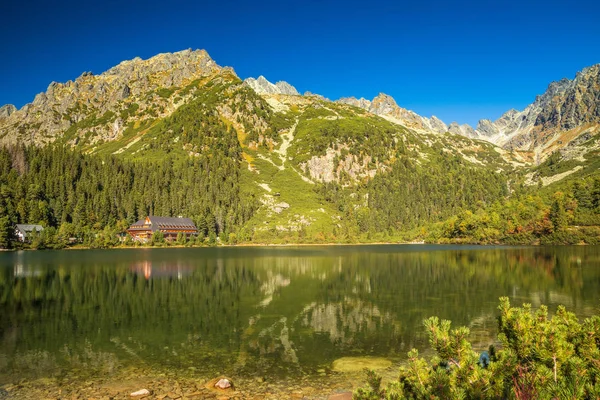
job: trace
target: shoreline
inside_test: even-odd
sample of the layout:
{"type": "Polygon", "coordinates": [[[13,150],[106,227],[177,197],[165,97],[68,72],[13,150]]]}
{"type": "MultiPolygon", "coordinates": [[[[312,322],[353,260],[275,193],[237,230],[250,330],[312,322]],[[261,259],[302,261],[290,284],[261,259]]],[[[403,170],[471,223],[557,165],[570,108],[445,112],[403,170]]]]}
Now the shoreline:
{"type": "Polygon", "coordinates": [[[156,246],[119,246],[100,248],[95,248],[88,246],[73,246],[56,249],[32,249],[28,248],[16,249],[0,249],[0,252],[31,251],[39,251],[50,250],[59,251],[63,250],[67,251],[78,250],[124,250],[147,249],[199,249],[232,248],[254,248],[319,247],[382,246],[426,246],[424,245],[439,246],[482,247],[533,247],[556,246],[590,246],[590,244],[583,243],[562,245],[558,244],[522,243],[511,244],[501,243],[430,243],[422,241],[416,242],[368,242],[346,243],[253,243],[231,244],[220,244],[212,246],[194,246],[178,245],[156,246]]]}
{"type": "MultiPolygon", "coordinates": [[[[170,398],[174,399],[231,399],[276,400],[281,399],[350,400],[354,391],[366,384],[366,376],[363,371],[346,372],[324,371],[319,373],[283,376],[284,377],[239,375],[234,372],[227,374],[218,373],[209,376],[205,373],[197,373],[195,368],[181,369],[169,369],[144,366],[129,366],[108,374],[95,374],[91,371],[84,371],[80,374],[69,373],[61,376],[41,376],[26,378],[17,377],[6,380],[0,384],[0,398],[23,399],[37,398],[56,399],[66,398],[127,399],[135,398],[156,399],[170,398]],[[228,378],[233,384],[233,388],[222,390],[214,387],[214,382],[221,378],[228,378]],[[149,390],[148,395],[136,397],[130,394],[143,389],[149,390]]],[[[396,377],[399,364],[395,363],[384,370],[380,370],[387,381],[391,381],[396,377]]]]}

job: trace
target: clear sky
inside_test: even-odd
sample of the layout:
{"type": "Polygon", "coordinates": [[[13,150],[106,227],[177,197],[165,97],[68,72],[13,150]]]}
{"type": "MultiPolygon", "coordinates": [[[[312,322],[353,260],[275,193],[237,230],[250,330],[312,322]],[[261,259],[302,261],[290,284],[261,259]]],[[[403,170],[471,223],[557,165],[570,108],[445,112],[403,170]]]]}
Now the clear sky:
{"type": "Polygon", "coordinates": [[[193,48],[205,49],[220,66],[232,66],[241,78],[263,75],[271,81],[286,80],[301,92],[310,91],[334,99],[345,96],[372,98],[381,92],[392,95],[400,105],[425,116],[436,115],[444,121],[475,124],[479,118],[495,119],[510,108],[522,109],[544,91],[550,82],[565,77],[572,79],[578,70],[600,62],[600,1],[507,0],[501,1],[320,1],[231,1],[227,0],[165,1],[15,1],[0,1],[0,35],[2,39],[0,65],[0,105],[11,102],[19,108],[30,101],[52,81],[63,82],[74,79],[86,70],[99,74],[124,60],[136,57],[148,58],[158,53],[193,48]]]}

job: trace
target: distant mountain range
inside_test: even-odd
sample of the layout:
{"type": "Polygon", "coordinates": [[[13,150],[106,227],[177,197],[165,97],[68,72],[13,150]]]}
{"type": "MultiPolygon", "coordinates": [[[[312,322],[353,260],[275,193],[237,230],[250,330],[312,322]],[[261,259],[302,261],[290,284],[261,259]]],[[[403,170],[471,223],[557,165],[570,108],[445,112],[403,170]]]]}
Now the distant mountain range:
{"type": "MultiPolygon", "coordinates": [[[[399,106],[391,96],[381,93],[373,99],[340,98],[337,102],[361,108],[418,132],[452,133],[475,139],[484,140],[509,150],[515,150],[521,153],[527,161],[541,161],[554,151],[565,147],[585,131],[596,134],[600,128],[600,63],[578,72],[573,80],[564,78],[549,85],[545,93],[536,97],[535,101],[522,111],[511,109],[495,121],[481,119],[475,128],[466,124],[460,125],[455,122],[448,124],[434,116],[427,118],[399,106]]],[[[92,106],[100,113],[111,110],[116,103],[127,98],[160,89],[166,90],[179,86],[182,82],[214,72],[220,69],[205,51],[186,51],[162,54],[147,60],[136,59],[126,61],[98,76],[86,72],[75,80],[63,84],[52,82],[45,93],[38,94],[33,102],[18,110],[11,104],[0,107],[0,136],[3,142],[14,140],[19,136],[22,140],[43,143],[51,142],[86,116],[85,110],[75,108],[92,106]]],[[[283,80],[274,84],[261,75],[258,79],[248,78],[243,82],[260,95],[275,95],[302,96],[293,86],[283,80]]],[[[104,128],[104,137],[108,139],[117,135],[122,125],[118,120],[112,126],[104,128]]],[[[307,92],[303,96],[314,97],[313,93],[307,92]]],[[[178,104],[168,104],[171,111],[178,104]]],[[[165,109],[160,114],[165,115],[170,112],[165,109]]]]}
{"type": "Polygon", "coordinates": [[[423,117],[409,110],[399,107],[392,97],[381,93],[371,101],[362,98],[344,98],[337,101],[360,107],[398,123],[419,130],[440,133],[448,132],[462,135],[471,138],[485,140],[509,150],[516,150],[524,152],[531,152],[539,159],[544,158],[551,152],[566,146],[584,131],[598,132],[600,121],[600,63],[578,72],[574,80],[563,79],[557,82],[552,82],[545,93],[537,97],[534,102],[522,111],[511,109],[495,121],[484,119],[480,121],[475,129],[467,124],[458,125],[455,121],[448,125],[434,116],[430,118],[423,117]]]}

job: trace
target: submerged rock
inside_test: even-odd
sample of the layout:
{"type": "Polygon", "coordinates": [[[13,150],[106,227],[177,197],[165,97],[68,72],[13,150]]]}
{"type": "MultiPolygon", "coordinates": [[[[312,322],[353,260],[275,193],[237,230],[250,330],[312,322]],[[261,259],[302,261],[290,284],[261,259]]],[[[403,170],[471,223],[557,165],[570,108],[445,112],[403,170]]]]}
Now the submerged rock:
{"type": "Polygon", "coordinates": [[[215,378],[211,380],[205,384],[205,388],[215,391],[215,390],[221,392],[226,391],[235,390],[234,384],[233,384],[232,380],[224,376],[220,376],[222,377],[215,378]]]}
{"type": "Polygon", "coordinates": [[[146,389],[141,389],[137,391],[130,394],[131,397],[138,397],[150,395],[150,391],[146,389]]]}
{"type": "Polygon", "coordinates": [[[215,387],[222,389],[226,389],[232,387],[232,385],[230,381],[228,379],[224,378],[222,379],[220,379],[215,385],[215,387]]]}
{"type": "Polygon", "coordinates": [[[352,392],[342,392],[344,393],[339,393],[331,395],[328,398],[328,400],[352,400],[353,395],[352,392]]]}
{"type": "Polygon", "coordinates": [[[344,357],[334,361],[332,369],[337,372],[353,372],[360,371],[366,368],[374,370],[387,368],[392,365],[391,361],[384,358],[372,357],[344,357]]]}

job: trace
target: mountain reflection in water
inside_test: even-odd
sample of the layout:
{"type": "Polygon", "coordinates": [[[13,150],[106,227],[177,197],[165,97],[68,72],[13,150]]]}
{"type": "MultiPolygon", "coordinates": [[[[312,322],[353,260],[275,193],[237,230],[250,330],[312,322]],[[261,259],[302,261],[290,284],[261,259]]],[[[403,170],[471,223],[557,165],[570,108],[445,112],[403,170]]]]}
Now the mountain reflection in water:
{"type": "Polygon", "coordinates": [[[135,363],[186,369],[191,366],[204,373],[290,376],[315,373],[339,357],[369,355],[401,360],[411,348],[426,349],[427,342],[422,325],[423,319],[433,315],[470,327],[475,348],[485,348],[495,340],[498,297],[509,296],[514,303],[548,304],[552,312],[559,303],[583,317],[598,311],[600,286],[600,247],[543,247],[529,248],[433,246],[334,246],[318,247],[105,250],[25,252],[0,253],[0,383],[11,376],[38,377],[76,369],[108,374],[135,363]]]}

